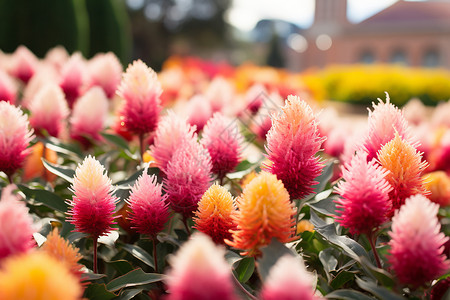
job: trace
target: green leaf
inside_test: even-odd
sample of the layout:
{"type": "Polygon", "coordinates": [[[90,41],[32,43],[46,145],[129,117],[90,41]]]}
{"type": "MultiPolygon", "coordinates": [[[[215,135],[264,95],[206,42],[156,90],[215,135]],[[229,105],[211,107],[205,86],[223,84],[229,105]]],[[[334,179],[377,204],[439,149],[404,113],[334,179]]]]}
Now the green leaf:
{"type": "Polygon", "coordinates": [[[24,186],[26,185],[19,184],[18,187],[26,196],[27,198],[31,198],[40,203],[50,208],[64,213],[68,210],[68,206],[66,202],[60,197],[54,193],[46,190],[40,189],[35,189],[24,186]]]}
{"type": "Polygon", "coordinates": [[[325,296],[327,298],[332,299],[353,300],[371,300],[375,299],[371,297],[358,291],[345,289],[340,289],[342,290],[337,290],[330,293],[325,296]]]}
{"type": "Polygon", "coordinates": [[[320,201],[312,203],[307,203],[307,205],[314,209],[316,211],[320,213],[325,215],[332,216],[336,215],[336,204],[334,201],[339,197],[335,196],[333,196],[324,199],[320,201]]]}
{"type": "Polygon", "coordinates": [[[115,298],[116,296],[115,294],[107,290],[105,284],[100,284],[94,283],[89,285],[86,289],[84,294],[84,298],[90,299],[94,299],[109,300],[115,298]]]}
{"type": "Polygon", "coordinates": [[[133,270],[133,266],[128,261],[124,260],[116,260],[114,261],[110,261],[106,263],[109,265],[110,265],[117,271],[118,275],[122,275],[127,273],[133,270]]]}
{"type": "Polygon", "coordinates": [[[354,279],[355,275],[353,272],[350,272],[342,270],[336,276],[331,282],[330,284],[333,289],[337,289],[341,287],[346,283],[354,279]]]}
{"type": "Polygon", "coordinates": [[[248,160],[245,160],[241,161],[235,169],[235,172],[238,172],[247,170],[255,165],[255,164],[248,161],[248,160]]]}
{"type": "Polygon", "coordinates": [[[59,139],[52,137],[47,137],[46,140],[46,147],[56,152],[77,158],[82,158],[83,154],[79,147],[72,145],[62,143],[59,139]]]}
{"type": "Polygon", "coordinates": [[[140,247],[136,245],[126,244],[125,244],[121,247],[136,258],[143,262],[154,269],[154,265],[153,258],[150,254],[140,247]]]}
{"type": "Polygon", "coordinates": [[[145,273],[142,269],[138,268],[124,275],[120,276],[116,278],[110,282],[106,286],[109,291],[115,291],[119,290],[123,288],[144,285],[150,283],[157,282],[163,280],[164,276],[165,275],[153,273],[145,273]]]}
{"type": "Polygon", "coordinates": [[[378,286],[373,282],[371,282],[365,281],[359,278],[356,278],[356,282],[360,288],[367,291],[380,298],[384,300],[401,300],[406,299],[399,295],[383,287],[379,286],[378,286]]]}
{"type": "Polygon", "coordinates": [[[118,300],[127,300],[131,299],[143,291],[143,289],[127,289],[122,292],[118,298],[118,300]]]}
{"type": "Polygon", "coordinates": [[[311,199],[317,194],[323,191],[331,178],[333,174],[333,171],[335,163],[335,162],[331,160],[327,162],[326,162],[321,174],[317,178],[316,176],[315,181],[319,183],[317,184],[312,186],[314,190],[311,194],[305,197],[305,200],[309,200],[311,199]]]}
{"type": "Polygon", "coordinates": [[[395,281],[392,275],[385,270],[377,267],[370,262],[367,258],[363,257],[361,259],[361,264],[364,269],[366,273],[372,275],[373,278],[379,281],[382,286],[386,287],[392,287],[395,285],[395,281]]]}
{"type": "Polygon", "coordinates": [[[338,261],[333,254],[333,249],[331,248],[327,248],[319,253],[319,259],[323,266],[326,272],[328,273],[332,271],[335,271],[338,264],[338,261]]]}
{"type": "Polygon", "coordinates": [[[106,140],[117,146],[122,149],[128,149],[129,151],[129,146],[127,141],[120,136],[112,134],[104,133],[100,133],[106,140]]]}
{"type": "Polygon", "coordinates": [[[243,258],[243,257],[236,253],[230,250],[228,250],[225,255],[225,258],[229,265],[230,264],[232,266],[236,263],[242,260],[243,258]]]}
{"type": "Polygon", "coordinates": [[[71,168],[64,166],[57,165],[49,162],[46,159],[42,158],[42,162],[43,162],[45,168],[52,173],[64,179],[70,183],[73,183],[73,179],[75,175],[75,171],[71,168]]]}
{"type": "Polygon", "coordinates": [[[106,277],[106,275],[104,274],[85,273],[84,273],[81,276],[81,280],[84,281],[95,281],[106,277]]]}
{"type": "Polygon", "coordinates": [[[263,281],[265,280],[268,274],[270,269],[277,261],[281,257],[285,255],[290,255],[295,256],[296,254],[276,239],[274,237],[271,242],[268,246],[261,249],[262,253],[262,257],[258,261],[257,268],[260,275],[263,281]]]}
{"type": "Polygon", "coordinates": [[[248,281],[252,275],[254,271],[255,267],[255,262],[253,257],[246,257],[241,260],[238,266],[235,270],[238,276],[239,281],[244,283],[248,281]]]}

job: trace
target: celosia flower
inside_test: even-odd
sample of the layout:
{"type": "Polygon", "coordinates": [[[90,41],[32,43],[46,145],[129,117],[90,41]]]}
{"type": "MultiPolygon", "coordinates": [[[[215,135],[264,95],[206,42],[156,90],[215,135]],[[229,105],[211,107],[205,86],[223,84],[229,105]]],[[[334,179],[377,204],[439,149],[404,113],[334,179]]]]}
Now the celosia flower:
{"type": "Polygon", "coordinates": [[[16,100],[17,92],[17,88],[16,84],[10,77],[7,73],[0,69],[0,100],[3,101],[7,101],[12,104],[14,104],[16,100]]]}
{"type": "Polygon", "coordinates": [[[102,88],[106,95],[109,99],[113,98],[119,85],[121,80],[122,70],[122,66],[116,56],[111,52],[106,53],[102,53],[98,54],[90,60],[88,67],[90,76],[88,86],[90,88],[94,86],[98,86],[102,88]]]}
{"type": "Polygon", "coordinates": [[[323,140],[319,135],[315,118],[311,109],[307,103],[296,96],[290,95],[287,99],[285,104],[282,108],[282,112],[272,117],[272,126],[266,137],[267,141],[266,149],[267,153],[267,158],[272,162],[271,166],[267,168],[269,172],[276,175],[283,183],[290,195],[291,199],[300,199],[312,193],[314,188],[311,186],[318,183],[314,179],[320,175],[323,166],[316,154],[320,149],[323,140]]]}
{"type": "Polygon", "coordinates": [[[154,143],[150,148],[152,154],[159,168],[164,172],[166,172],[167,165],[177,149],[188,140],[196,139],[195,128],[187,124],[185,120],[181,118],[171,111],[169,111],[167,115],[160,120],[155,135],[154,143]]]}
{"type": "Polygon", "coordinates": [[[450,206],[450,178],[445,172],[441,171],[436,171],[427,174],[423,176],[423,181],[426,189],[430,191],[430,195],[428,197],[431,201],[436,203],[442,206],[450,206]]]}
{"type": "Polygon", "coordinates": [[[407,122],[399,109],[390,102],[389,96],[386,92],[386,104],[380,98],[378,104],[373,103],[373,111],[369,110],[368,129],[368,133],[364,142],[363,145],[368,154],[367,160],[371,160],[377,157],[377,153],[381,148],[383,146],[394,138],[396,131],[402,139],[406,141],[414,147],[417,147],[418,144],[415,138],[411,133],[407,122]]]}
{"type": "Polygon", "coordinates": [[[35,96],[40,90],[43,87],[49,84],[53,84],[58,81],[59,76],[54,69],[44,65],[44,66],[40,67],[30,80],[23,90],[23,94],[21,103],[21,107],[28,108],[35,96]]]}
{"type": "Polygon", "coordinates": [[[405,203],[395,215],[392,224],[392,231],[389,233],[392,239],[389,243],[391,247],[390,252],[389,261],[397,277],[401,283],[418,287],[432,280],[449,271],[450,266],[450,262],[443,253],[444,248],[444,244],[448,239],[444,234],[440,232],[440,224],[437,217],[439,206],[431,202],[422,195],[415,195],[407,199],[405,203]]]}
{"type": "Polygon", "coordinates": [[[205,96],[199,94],[192,97],[188,102],[186,106],[186,110],[187,112],[188,118],[187,122],[193,126],[196,126],[198,132],[202,130],[212,115],[212,109],[210,103],[205,96]]]}
{"type": "Polygon", "coordinates": [[[267,278],[263,285],[261,293],[261,300],[295,299],[310,300],[320,299],[314,295],[315,277],[307,271],[302,258],[290,255],[285,255],[280,258],[270,270],[267,278]]]}
{"type": "Polygon", "coordinates": [[[15,77],[21,80],[25,83],[29,81],[36,71],[39,62],[35,55],[26,47],[21,45],[15,51],[12,56],[12,67],[10,73],[15,77]]]}
{"type": "Polygon", "coordinates": [[[163,230],[165,224],[169,218],[169,214],[167,201],[167,194],[162,195],[162,185],[157,183],[157,177],[154,175],[150,176],[147,172],[147,168],[145,168],[143,174],[138,179],[132,189],[128,201],[131,212],[129,218],[132,224],[132,228],[136,229],[139,233],[148,235],[154,239],[159,232],[163,230]]]}
{"type": "Polygon", "coordinates": [[[4,262],[0,271],[0,288],[1,292],[0,299],[5,300],[11,300],[24,299],[31,300],[54,299],[77,300],[81,299],[83,292],[82,286],[75,276],[71,274],[65,265],[46,253],[38,251],[30,253],[12,257],[8,259],[4,262]]]}
{"type": "Polygon", "coordinates": [[[423,179],[421,175],[423,171],[428,165],[427,161],[422,161],[422,155],[412,145],[402,138],[396,133],[394,138],[382,147],[378,154],[378,159],[381,165],[390,172],[385,177],[393,188],[390,192],[389,196],[392,208],[388,215],[392,216],[395,210],[404,204],[405,199],[412,195],[419,194],[428,195],[429,191],[425,188],[423,179]]]}
{"type": "Polygon", "coordinates": [[[209,153],[211,157],[212,168],[212,172],[218,175],[220,179],[233,170],[239,163],[241,159],[241,145],[243,141],[243,137],[240,132],[236,122],[227,119],[220,113],[215,113],[213,117],[208,122],[203,131],[201,143],[209,153]]]}
{"type": "Polygon", "coordinates": [[[181,214],[185,219],[192,216],[202,196],[208,188],[211,180],[210,174],[211,168],[211,163],[209,155],[205,149],[196,141],[196,134],[193,139],[184,142],[174,153],[165,170],[166,177],[163,182],[164,189],[168,195],[168,200],[173,210],[181,214]]]}
{"type": "Polygon", "coordinates": [[[31,153],[26,157],[25,162],[23,168],[23,180],[27,181],[34,178],[39,177],[43,177],[47,181],[52,182],[56,177],[56,175],[52,173],[44,167],[42,160],[43,157],[48,161],[55,164],[58,157],[56,152],[46,147],[44,149],[44,145],[42,142],[38,142],[31,147],[31,153]]]}
{"type": "Polygon", "coordinates": [[[234,96],[233,85],[228,81],[224,78],[220,76],[216,76],[210,83],[206,91],[205,92],[205,96],[211,104],[212,112],[222,111],[228,107],[234,96]]]}
{"type": "Polygon", "coordinates": [[[344,181],[340,181],[337,186],[336,191],[342,197],[335,201],[339,210],[339,214],[336,219],[342,226],[349,229],[351,234],[365,234],[370,235],[374,229],[376,229],[387,220],[386,214],[390,208],[389,197],[392,188],[385,178],[388,174],[387,170],[380,166],[374,160],[367,162],[367,153],[359,152],[352,158],[351,162],[342,167],[342,173],[344,181]]]}
{"type": "Polygon", "coordinates": [[[69,55],[66,49],[62,46],[57,46],[48,50],[44,58],[44,63],[53,67],[56,71],[60,72],[63,66],[69,59],[69,55]]]}
{"type": "Polygon", "coordinates": [[[105,128],[108,111],[108,101],[102,89],[98,87],[93,87],[82,96],[78,100],[75,104],[70,121],[71,127],[71,138],[77,140],[86,146],[90,144],[89,140],[86,138],[90,138],[96,141],[101,141],[103,138],[99,133],[105,128]]]}
{"type": "Polygon", "coordinates": [[[0,171],[5,172],[10,178],[17,169],[21,168],[27,155],[28,155],[30,151],[27,147],[32,139],[32,131],[28,129],[29,124],[27,116],[22,112],[20,108],[13,106],[9,102],[1,101],[0,106],[0,171]]]}
{"type": "Polygon", "coordinates": [[[252,114],[256,114],[264,102],[264,97],[268,95],[266,88],[261,84],[255,84],[249,88],[245,96],[245,100],[247,104],[246,107],[252,114]]]}
{"type": "Polygon", "coordinates": [[[70,244],[69,242],[60,236],[56,227],[49,235],[48,233],[47,239],[40,249],[57,260],[63,263],[70,272],[78,278],[81,279],[82,271],[81,272],[82,265],[77,262],[84,257],[79,253],[79,249],[70,244]]]}
{"type": "Polygon", "coordinates": [[[39,90],[39,91],[29,105],[29,109],[31,114],[30,119],[30,123],[37,134],[42,135],[44,130],[51,136],[58,137],[63,129],[64,123],[63,123],[69,114],[69,110],[63,92],[59,86],[55,84],[48,84],[39,90]]]}
{"type": "Polygon", "coordinates": [[[299,234],[305,232],[305,231],[314,232],[314,225],[310,222],[307,220],[301,220],[301,221],[297,223],[297,227],[296,231],[298,235],[299,234]]]}
{"type": "Polygon", "coordinates": [[[88,155],[84,160],[76,169],[73,183],[71,187],[75,195],[72,201],[68,201],[70,208],[68,221],[75,226],[75,231],[90,234],[94,239],[108,233],[113,230],[111,226],[114,222],[113,214],[115,207],[115,203],[117,199],[113,195],[113,189],[111,181],[105,173],[105,168],[94,158],[88,155]]]}
{"type": "Polygon", "coordinates": [[[70,58],[64,65],[61,71],[59,85],[63,90],[67,100],[69,107],[72,108],[76,100],[81,94],[83,85],[85,81],[85,76],[86,68],[85,63],[81,54],[77,52],[73,54],[70,58]]]}
{"type": "Polygon", "coordinates": [[[140,59],[130,64],[123,76],[122,81],[118,89],[118,95],[124,99],[124,106],[122,107],[121,114],[124,118],[123,121],[127,129],[135,134],[142,135],[154,131],[157,125],[160,111],[161,111],[160,100],[160,96],[162,92],[161,86],[157,78],[156,73],[143,62],[140,59]]]}
{"type": "Polygon", "coordinates": [[[231,278],[231,270],[224,258],[225,252],[223,248],[215,245],[208,236],[201,233],[195,233],[178,251],[175,255],[169,258],[172,269],[168,272],[166,280],[169,294],[167,296],[167,300],[198,300],[219,299],[223,300],[238,299],[234,293],[234,287],[231,278]]]}
{"type": "Polygon", "coordinates": [[[214,184],[204,194],[198,204],[198,209],[195,213],[194,221],[195,225],[194,227],[199,231],[204,233],[211,237],[216,244],[224,244],[224,239],[231,240],[231,234],[230,230],[236,229],[236,225],[232,216],[236,213],[236,209],[233,203],[233,197],[227,189],[219,185],[214,184]]]}
{"type": "Polygon", "coordinates": [[[246,250],[241,254],[245,255],[256,256],[260,254],[259,248],[269,244],[274,237],[283,243],[289,242],[295,239],[295,214],[296,210],[290,201],[289,194],[281,181],[277,179],[275,175],[266,172],[262,172],[246,186],[242,194],[238,199],[237,203],[238,207],[238,212],[234,217],[237,224],[237,230],[232,231],[232,241],[226,240],[225,242],[229,245],[236,248],[246,250]]]}
{"type": "Polygon", "coordinates": [[[12,192],[15,186],[13,185],[9,185],[2,190],[2,194],[0,202],[0,261],[11,255],[27,252],[35,246],[33,239],[33,234],[35,231],[33,227],[33,221],[24,202],[20,201],[18,196],[13,195],[12,192]]]}

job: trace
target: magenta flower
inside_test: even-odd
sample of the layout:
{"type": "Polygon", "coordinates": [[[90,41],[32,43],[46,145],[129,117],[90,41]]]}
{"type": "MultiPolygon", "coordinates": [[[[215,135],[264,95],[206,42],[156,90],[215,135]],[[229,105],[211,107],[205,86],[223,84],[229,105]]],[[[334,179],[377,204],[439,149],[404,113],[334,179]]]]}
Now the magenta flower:
{"type": "Polygon", "coordinates": [[[10,179],[17,169],[21,168],[27,155],[29,154],[30,150],[28,146],[33,137],[32,130],[29,130],[29,124],[27,116],[22,111],[20,108],[16,107],[8,102],[0,101],[0,171],[5,172],[10,179]]]}
{"type": "Polygon", "coordinates": [[[188,102],[186,107],[188,118],[187,122],[193,126],[196,126],[198,132],[202,130],[212,115],[212,108],[210,103],[205,96],[199,94],[192,97],[188,102]]]}
{"type": "Polygon", "coordinates": [[[15,51],[12,56],[12,66],[10,71],[11,75],[17,78],[26,83],[32,78],[38,67],[39,62],[35,55],[25,46],[19,46],[15,51]]]}
{"type": "Polygon", "coordinates": [[[267,168],[269,172],[276,175],[283,183],[285,187],[288,191],[292,200],[302,198],[313,192],[313,185],[318,184],[314,179],[320,175],[323,166],[316,154],[319,150],[324,139],[319,135],[315,117],[309,105],[298,97],[289,95],[280,113],[272,116],[272,126],[266,136],[267,140],[266,148],[268,160],[272,163],[267,168]]]}
{"type": "Polygon", "coordinates": [[[0,201],[0,262],[5,258],[11,255],[27,252],[35,246],[35,243],[33,239],[33,234],[35,230],[33,227],[33,221],[24,202],[20,201],[18,196],[11,194],[15,187],[14,185],[10,185],[2,189],[2,195],[0,201]]]}
{"type": "Polygon", "coordinates": [[[111,52],[106,53],[100,53],[95,56],[89,63],[88,67],[90,76],[88,84],[88,88],[92,88],[94,86],[98,86],[102,88],[106,95],[109,99],[113,98],[119,85],[121,80],[122,70],[122,66],[116,56],[111,52]]]}
{"type": "Polygon", "coordinates": [[[155,175],[149,176],[145,167],[143,175],[140,176],[131,190],[131,193],[128,199],[129,206],[131,210],[130,219],[132,226],[139,233],[148,235],[154,239],[159,232],[163,230],[165,224],[169,218],[168,203],[166,202],[167,194],[162,195],[162,185],[157,183],[157,178],[155,175]]]}
{"type": "Polygon", "coordinates": [[[110,180],[106,174],[103,166],[94,157],[88,156],[84,160],[76,169],[75,174],[71,188],[74,193],[73,199],[68,201],[70,208],[68,221],[75,226],[75,231],[89,234],[95,239],[108,233],[113,230],[111,226],[114,222],[113,212],[114,212],[117,199],[113,195],[113,188],[110,180]]]}
{"type": "Polygon", "coordinates": [[[345,164],[342,168],[342,174],[344,181],[340,181],[337,186],[336,191],[342,198],[337,199],[337,208],[341,209],[336,219],[342,226],[349,229],[351,234],[365,234],[369,235],[388,219],[386,215],[390,208],[389,194],[393,188],[384,177],[389,172],[374,161],[367,162],[367,154],[363,152],[358,152],[349,163],[345,164]]]}
{"type": "Polygon", "coordinates": [[[14,104],[16,100],[17,92],[17,85],[7,73],[0,69],[0,101],[7,101],[12,104],[14,104]]]}
{"type": "Polygon", "coordinates": [[[309,300],[320,299],[314,295],[315,277],[307,271],[302,258],[289,255],[285,255],[280,258],[270,270],[267,278],[262,288],[261,297],[262,300],[273,300],[286,299],[291,300],[298,299],[309,300]]]}
{"type": "Polygon", "coordinates": [[[238,165],[241,160],[241,146],[244,139],[235,121],[229,120],[220,113],[215,113],[204,128],[201,143],[208,152],[211,158],[212,168],[212,173],[217,174],[220,179],[230,172],[238,165]]]}
{"type": "Polygon", "coordinates": [[[72,55],[62,68],[60,78],[59,85],[63,90],[67,100],[69,107],[73,107],[74,103],[81,94],[85,79],[86,65],[81,54],[77,52],[72,55]]]}
{"type": "Polygon", "coordinates": [[[168,291],[167,300],[203,300],[214,299],[227,300],[238,299],[234,293],[234,287],[231,278],[231,270],[224,258],[225,252],[223,248],[215,245],[208,236],[201,233],[195,233],[179,250],[176,254],[169,259],[172,269],[168,272],[166,280],[168,291]]]}
{"type": "Polygon", "coordinates": [[[58,137],[63,129],[64,123],[69,114],[69,110],[63,92],[59,86],[55,84],[49,84],[40,89],[30,104],[29,109],[31,113],[30,119],[30,123],[37,134],[42,135],[44,130],[51,136],[58,137]]]}
{"type": "Polygon", "coordinates": [[[449,239],[440,231],[440,225],[437,216],[439,205],[431,202],[425,196],[417,194],[408,198],[403,206],[402,205],[393,218],[391,233],[389,233],[392,239],[389,244],[391,247],[390,252],[389,261],[397,277],[401,283],[412,286],[416,288],[432,280],[449,271],[450,266],[450,262],[443,253],[444,245],[449,239]]]}

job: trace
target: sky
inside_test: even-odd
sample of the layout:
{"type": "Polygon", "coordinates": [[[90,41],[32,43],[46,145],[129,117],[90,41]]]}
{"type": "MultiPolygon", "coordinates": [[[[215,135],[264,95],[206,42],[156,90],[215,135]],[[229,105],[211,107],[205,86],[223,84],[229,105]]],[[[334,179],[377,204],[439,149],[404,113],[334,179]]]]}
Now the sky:
{"type": "MultiPolygon", "coordinates": [[[[313,21],[315,0],[233,0],[232,6],[227,14],[227,18],[228,22],[239,29],[246,31],[251,30],[260,19],[269,18],[282,19],[296,24],[302,27],[307,27],[311,25],[313,21]]],[[[348,0],[348,17],[350,21],[356,23],[365,19],[391,5],[398,0],[348,0]]]]}

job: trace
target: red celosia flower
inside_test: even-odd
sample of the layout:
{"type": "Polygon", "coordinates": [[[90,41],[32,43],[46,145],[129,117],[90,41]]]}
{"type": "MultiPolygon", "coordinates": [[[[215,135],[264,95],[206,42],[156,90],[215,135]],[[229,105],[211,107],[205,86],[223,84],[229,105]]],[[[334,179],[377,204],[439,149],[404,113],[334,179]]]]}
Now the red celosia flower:
{"type": "Polygon", "coordinates": [[[444,244],[448,239],[444,234],[440,232],[440,225],[437,216],[439,206],[431,202],[422,195],[416,195],[407,199],[405,203],[393,217],[390,246],[391,246],[389,260],[396,275],[401,283],[411,285],[416,288],[432,280],[449,271],[450,266],[450,262],[443,253],[444,248],[444,244]]]}
{"type": "Polygon", "coordinates": [[[422,161],[422,155],[412,145],[402,138],[396,133],[394,139],[384,145],[378,153],[378,159],[381,165],[390,172],[386,174],[386,178],[393,188],[389,194],[389,196],[392,208],[388,215],[392,216],[395,210],[404,204],[405,199],[412,195],[419,194],[428,195],[429,192],[424,185],[424,181],[421,175],[423,171],[428,165],[427,161],[422,161]]]}
{"type": "Polygon", "coordinates": [[[163,230],[165,224],[169,218],[168,203],[166,202],[168,194],[162,195],[162,185],[157,183],[157,177],[154,175],[150,176],[147,172],[147,168],[145,168],[143,174],[138,179],[132,189],[128,201],[131,212],[129,217],[133,229],[142,234],[148,235],[154,239],[159,232],[163,230]]]}
{"type": "Polygon", "coordinates": [[[17,88],[16,84],[10,77],[7,73],[0,69],[0,101],[7,101],[12,104],[14,104],[16,100],[17,92],[17,88]]]}
{"type": "Polygon", "coordinates": [[[307,103],[296,96],[290,95],[287,99],[285,105],[280,113],[272,117],[272,126],[267,135],[267,146],[266,144],[267,157],[272,163],[267,169],[281,180],[288,191],[292,199],[300,199],[313,192],[313,185],[318,183],[313,179],[320,175],[323,166],[316,154],[320,149],[323,139],[319,135],[315,118],[311,109],[307,103]]]}
{"type": "Polygon", "coordinates": [[[196,126],[198,132],[202,130],[212,115],[212,109],[210,103],[205,96],[199,94],[192,97],[188,102],[186,106],[186,110],[187,112],[188,118],[187,122],[193,126],[196,126]]]}
{"type": "Polygon", "coordinates": [[[25,83],[29,81],[36,71],[39,62],[35,55],[26,47],[21,45],[15,51],[12,56],[12,67],[10,71],[11,75],[21,80],[25,83]]]}
{"type": "Polygon", "coordinates": [[[130,64],[123,76],[122,81],[118,89],[118,95],[124,99],[124,106],[122,107],[121,114],[124,118],[123,121],[128,130],[136,134],[141,135],[154,131],[157,125],[160,111],[161,111],[160,100],[160,96],[162,92],[161,86],[157,78],[156,73],[143,62],[140,59],[130,64]]]}
{"type": "Polygon", "coordinates": [[[40,90],[29,105],[29,109],[31,113],[30,119],[30,123],[37,134],[42,135],[44,130],[51,136],[58,137],[62,130],[63,130],[64,122],[69,114],[69,110],[63,92],[59,86],[55,84],[49,84],[40,89],[40,90]]]}
{"type": "Polygon", "coordinates": [[[243,137],[240,132],[236,122],[233,121],[226,118],[220,113],[215,113],[213,117],[208,122],[203,131],[201,143],[208,151],[211,157],[212,167],[212,172],[221,178],[234,169],[239,163],[241,159],[241,145],[243,141],[243,137]]]}
{"type": "Polygon", "coordinates": [[[166,282],[168,290],[167,300],[207,300],[212,299],[229,300],[238,299],[234,293],[234,287],[231,278],[231,270],[224,258],[225,252],[223,248],[217,246],[211,241],[209,237],[201,233],[195,233],[179,250],[176,254],[169,259],[172,269],[167,273],[166,282]]]}
{"type": "Polygon", "coordinates": [[[106,95],[109,99],[113,98],[119,85],[121,80],[122,70],[122,66],[117,57],[111,52],[106,53],[102,53],[98,54],[91,59],[88,66],[90,76],[88,85],[88,89],[94,86],[98,86],[102,88],[106,95]]]}
{"type": "Polygon", "coordinates": [[[33,221],[24,202],[20,201],[18,196],[13,195],[12,191],[15,187],[14,185],[10,185],[2,189],[2,195],[0,201],[0,262],[6,257],[12,255],[27,252],[35,246],[33,238],[33,234],[35,231],[33,227],[33,221]]]}
{"type": "Polygon", "coordinates": [[[276,263],[270,270],[267,278],[263,285],[261,296],[262,300],[296,299],[309,300],[320,299],[314,295],[315,277],[306,270],[303,260],[299,257],[289,255],[285,255],[279,259],[276,263]]]}
{"type": "Polygon", "coordinates": [[[242,194],[238,199],[238,213],[233,217],[237,224],[237,230],[232,231],[232,241],[226,240],[225,242],[229,245],[236,248],[246,250],[242,255],[256,256],[260,254],[259,248],[269,244],[273,237],[284,243],[294,240],[296,231],[294,218],[296,210],[290,201],[289,194],[281,181],[277,179],[275,175],[263,172],[253,179],[250,183],[246,185],[242,194]]]}
{"type": "Polygon", "coordinates": [[[197,208],[198,203],[202,196],[208,188],[211,180],[210,174],[211,168],[211,163],[209,155],[205,149],[196,141],[196,134],[193,139],[186,141],[181,145],[178,145],[179,149],[175,151],[165,171],[166,177],[163,182],[164,188],[168,195],[168,200],[173,210],[183,215],[184,218],[191,217],[197,208]]]}
{"type": "Polygon", "coordinates": [[[219,185],[212,185],[204,194],[198,204],[198,210],[196,211],[194,220],[195,224],[194,228],[210,236],[216,244],[224,244],[224,239],[231,240],[231,234],[230,230],[236,230],[236,225],[232,216],[236,213],[236,209],[233,203],[233,197],[227,189],[219,185]]]}
{"type": "Polygon", "coordinates": [[[336,191],[343,197],[336,201],[338,208],[342,209],[336,219],[344,227],[349,228],[351,234],[365,234],[370,235],[374,229],[376,229],[387,220],[386,214],[390,208],[389,197],[389,192],[391,192],[392,188],[385,178],[389,172],[380,166],[374,160],[367,162],[367,153],[358,152],[352,159],[350,163],[342,167],[342,172],[344,181],[339,181],[336,191]]]}
{"type": "Polygon", "coordinates": [[[29,154],[30,150],[28,147],[30,142],[33,138],[32,133],[28,128],[29,123],[26,115],[19,108],[12,105],[9,102],[1,101],[0,105],[0,171],[5,172],[10,178],[17,169],[21,168],[27,155],[29,154]]]}
{"type": "Polygon", "coordinates": [[[75,195],[71,201],[69,200],[70,209],[68,213],[69,217],[69,222],[75,225],[75,231],[90,234],[94,239],[108,233],[113,230],[111,226],[114,222],[113,213],[115,208],[115,204],[117,200],[113,195],[113,189],[111,181],[105,173],[104,167],[94,158],[88,155],[84,160],[77,168],[72,186],[72,189],[75,195]]]}
{"type": "Polygon", "coordinates": [[[60,78],[59,85],[63,90],[67,100],[69,107],[72,108],[76,100],[81,94],[81,90],[84,84],[85,80],[85,76],[86,68],[85,63],[81,54],[79,53],[74,53],[70,58],[64,65],[62,69],[60,78]]]}

